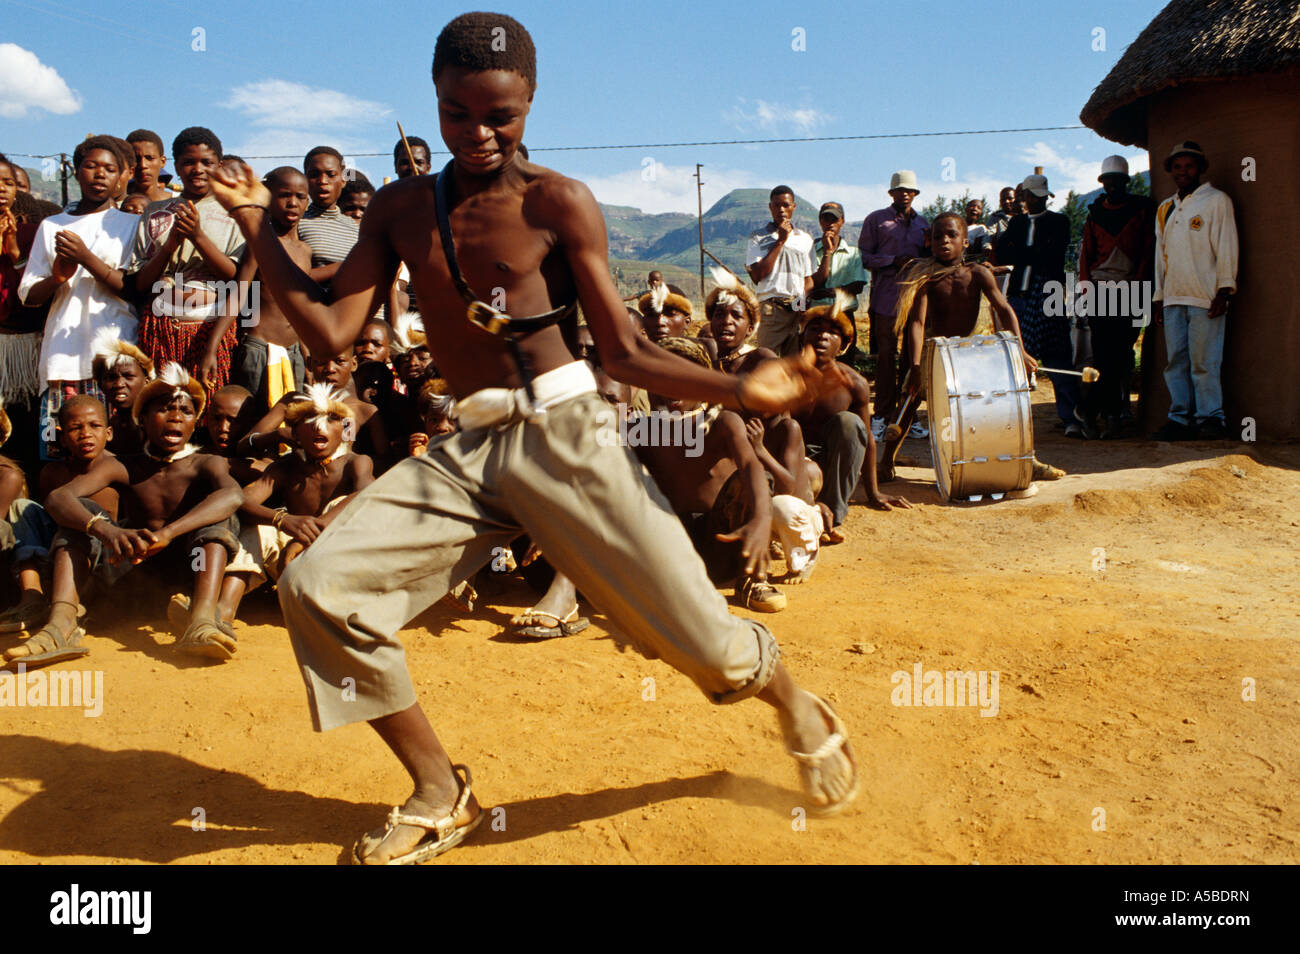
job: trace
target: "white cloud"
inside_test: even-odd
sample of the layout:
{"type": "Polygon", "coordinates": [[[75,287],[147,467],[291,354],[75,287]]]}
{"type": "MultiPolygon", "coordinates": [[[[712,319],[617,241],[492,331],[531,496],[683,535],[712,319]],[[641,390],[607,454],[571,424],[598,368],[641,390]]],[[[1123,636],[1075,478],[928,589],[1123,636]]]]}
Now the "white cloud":
{"type": "MultiPolygon", "coordinates": [[[[1020,150],[1018,158],[1027,165],[1026,175],[1036,166],[1042,166],[1049,181],[1050,188],[1058,196],[1052,206],[1059,207],[1070,189],[1082,195],[1101,187],[1097,179],[1104,156],[1097,155],[1095,159],[1082,159],[1063,155],[1050,145],[1041,141],[1020,150]]],[[[1130,154],[1118,153],[1128,160],[1131,176],[1148,169],[1149,159],[1147,151],[1137,151],[1130,154]]]]}
{"type": "Polygon", "coordinates": [[[42,109],[52,113],[64,115],[77,113],[82,107],[81,97],[67,85],[56,69],[42,63],[35,54],[12,43],[0,43],[0,90],[4,90],[0,103],[0,118],[17,119],[26,117],[31,110],[42,109]]]}
{"type": "Polygon", "coordinates": [[[811,106],[791,106],[759,100],[750,101],[744,98],[738,98],[738,104],[724,114],[723,119],[737,129],[750,131],[757,130],[772,133],[783,133],[796,132],[807,135],[830,122],[834,116],[811,106]]]}
{"type": "MultiPolygon", "coordinates": [[[[631,206],[650,214],[669,212],[686,212],[694,214],[697,208],[695,166],[671,166],[655,161],[652,166],[639,163],[625,171],[603,176],[577,176],[591,189],[597,200],[605,204],[631,206]]],[[[746,171],[709,167],[704,174],[703,201],[705,210],[733,189],[764,186],[765,178],[746,171]]],[[[539,160],[545,162],[545,154],[539,154],[539,160]]]]}
{"type": "Polygon", "coordinates": [[[382,182],[382,174],[392,175],[391,162],[384,157],[354,158],[359,155],[382,152],[387,146],[354,135],[294,129],[266,129],[255,131],[235,141],[223,140],[223,147],[227,152],[245,157],[273,156],[284,158],[264,159],[249,158],[249,165],[260,175],[282,165],[300,166],[305,153],[317,145],[329,145],[339,150],[351,165],[359,167],[375,182],[382,182]],[[377,181],[370,173],[372,168],[380,173],[377,181]]]}
{"type": "Polygon", "coordinates": [[[393,110],[381,103],[360,99],[336,90],[310,87],[299,83],[273,79],[247,83],[232,89],[229,100],[225,106],[243,113],[254,126],[293,129],[328,129],[372,122],[390,114],[393,110]]]}

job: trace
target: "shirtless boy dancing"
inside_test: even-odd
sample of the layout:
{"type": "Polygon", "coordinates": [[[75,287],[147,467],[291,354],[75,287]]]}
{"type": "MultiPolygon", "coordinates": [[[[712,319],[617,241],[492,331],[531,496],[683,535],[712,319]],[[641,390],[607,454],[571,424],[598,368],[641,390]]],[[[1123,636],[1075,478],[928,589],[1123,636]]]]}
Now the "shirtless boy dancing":
{"type": "Polygon", "coordinates": [[[432,67],[442,136],[453,158],[440,177],[416,176],[380,189],[366,210],[359,239],[332,282],[332,304],[287,255],[265,220],[269,194],[246,167],[233,163],[218,175],[218,194],[255,249],[263,277],[311,353],[349,352],[367,317],[382,305],[401,262],[407,263],[419,292],[433,358],[457,396],[460,431],[433,444],[425,455],[406,458],[361,492],[281,578],[279,590],[284,615],[306,683],[316,729],[368,720],[413,777],[414,794],[353,848],[353,860],[369,864],[424,861],[461,842],[483,818],[464,767],[454,767],[418,703],[395,632],[523,532],[628,636],[692,678],[715,704],[758,696],[775,708],[787,745],[796,755],[810,803],[823,812],[843,809],[856,793],[857,771],[843,725],[828,704],[796,686],[765,626],[729,615],[724,598],[710,585],[683,527],[628,448],[599,443],[595,415],[604,406],[588,364],[574,360],[557,325],[580,299],[607,372],[638,386],[743,410],[774,412],[843,382],[839,372],[815,370],[809,358],[770,361],[740,379],[704,369],[634,336],[608,270],[606,233],[599,208],[588,188],[517,155],[536,85],[535,48],[525,28],[505,15],[474,13],[455,18],[439,35],[432,67]],[[509,316],[483,304],[498,286],[505,292],[509,316]]]}

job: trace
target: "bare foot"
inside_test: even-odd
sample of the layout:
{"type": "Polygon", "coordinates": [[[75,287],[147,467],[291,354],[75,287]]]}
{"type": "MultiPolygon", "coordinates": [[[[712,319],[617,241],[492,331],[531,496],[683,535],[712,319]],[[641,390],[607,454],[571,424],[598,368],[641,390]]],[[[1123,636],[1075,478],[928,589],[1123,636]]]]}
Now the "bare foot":
{"type": "MultiPolygon", "coordinates": [[[[382,865],[408,855],[424,842],[437,841],[437,835],[428,828],[402,824],[393,825],[391,821],[384,826],[367,833],[353,847],[353,862],[367,865],[382,865]]],[[[400,807],[400,814],[420,816],[432,820],[441,820],[453,812],[461,793],[455,789],[441,792],[418,790],[400,807]]],[[[465,803],[454,816],[455,828],[460,831],[476,824],[482,810],[471,792],[465,803]]]]}
{"type": "Polygon", "coordinates": [[[844,542],[846,538],[846,534],[841,526],[831,526],[822,536],[821,542],[831,544],[838,544],[844,542]]]}
{"type": "Polygon", "coordinates": [[[857,794],[857,769],[843,724],[827,704],[803,690],[797,703],[789,710],[778,710],[779,723],[789,752],[799,762],[801,781],[816,814],[834,814],[848,805],[857,794]],[[836,734],[841,738],[837,741],[831,741],[836,734]]]}

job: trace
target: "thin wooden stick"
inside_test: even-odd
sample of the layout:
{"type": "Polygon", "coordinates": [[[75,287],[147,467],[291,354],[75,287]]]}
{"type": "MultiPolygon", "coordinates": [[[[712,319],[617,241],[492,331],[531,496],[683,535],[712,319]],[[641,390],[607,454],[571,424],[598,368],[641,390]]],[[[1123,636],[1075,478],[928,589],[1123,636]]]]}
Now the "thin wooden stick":
{"type": "Polygon", "coordinates": [[[398,120],[397,125],[399,134],[407,155],[413,175],[417,175],[417,168],[412,149],[403,130],[401,123],[398,120]]]}

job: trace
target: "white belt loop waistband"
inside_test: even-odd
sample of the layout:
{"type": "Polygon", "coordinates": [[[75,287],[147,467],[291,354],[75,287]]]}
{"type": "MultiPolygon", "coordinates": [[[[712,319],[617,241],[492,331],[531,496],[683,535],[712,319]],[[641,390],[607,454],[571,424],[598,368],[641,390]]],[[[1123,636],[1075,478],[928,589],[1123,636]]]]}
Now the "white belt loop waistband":
{"type": "Polygon", "coordinates": [[[501,426],[522,419],[534,421],[544,415],[549,408],[578,395],[597,391],[596,382],[590,366],[584,361],[578,360],[539,375],[531,382],[535,401],[529,402],[524,388],[484,388],[457,402],[454,414],[463,430],[501,426]]]}

